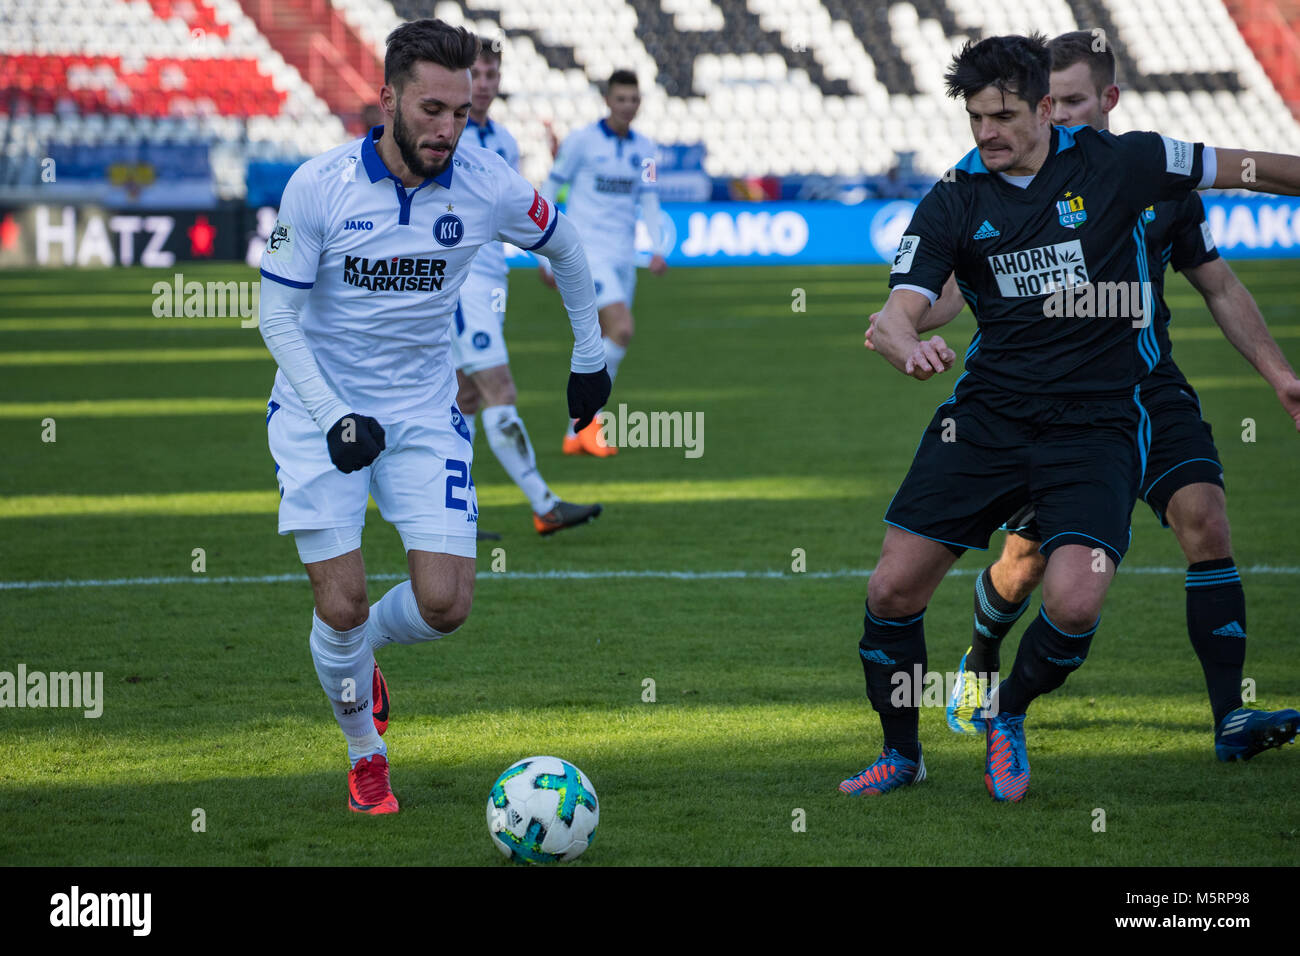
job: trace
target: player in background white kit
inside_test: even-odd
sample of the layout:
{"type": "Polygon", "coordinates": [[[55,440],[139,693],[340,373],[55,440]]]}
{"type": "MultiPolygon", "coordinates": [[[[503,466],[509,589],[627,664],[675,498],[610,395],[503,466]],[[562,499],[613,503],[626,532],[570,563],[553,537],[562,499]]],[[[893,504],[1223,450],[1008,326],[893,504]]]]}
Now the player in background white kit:
{"type": "MultiPolygon", "coordinates": [[[[635,237],[638,204],[654,251],[649,267],[653,275],[662,275],[668,268],[662,253],[660,210],[655,170],[655,143],[629,127],[641,104],[637,76],[629,70],[617,70],[610,76],[605,99],[610,112],[607,118],[571,133],[564,142],[541,193],[553,203],[561,186],[570,185],[565,211],[580,233],[595,282],[607,367],[613,381],[633,335],[634,323],[631,308],[636,284],[635,237]]],[[[601,441],[599,421],[576,433],[571,422],[562,447],[566,454],[589,454],[606,458],[617,450],[601,441]]],[[[544,262],[540,273],[545,284],[555,287],[544,262]]]]}
{"type": "MultiPolygon", "coordinates": [[[[601,513],[601,504],[583,505],[563,501],[551,491],[538,469],[534,448],[516,408],[516,388],[509,367],[503,328],[508,289],[506,257],[501,242],[492,242],[478,249],[461,292],[451,340],[452,359],[458,374],[459,393],[456,401],[473,436],[475,414],[481,409],[488,442],[501,465],[530,501],[535,529],[544,536],[588,521],[601,513]]],[[[465,134],[466,141],[495,152],[517,171],[520,153],[516,142],[506,128],[488,118],[488,111],[499,90],[501,55],[495,45],[484,45],[471,72],[471,107],[465,134]]]]}
{"type": "Polygon", "coordinates": [[[389,643],[416,644],[449,635],[465,622],[474,587],[477,515],[470,436],[455,402],[456,380],[448,352],[453,313],[471,260],[480,245],[502,239],[551,257],[575,335],[567,399],[571,415],[588,421],[609,396],[590,273],[575,228],[497,155],[474,145],[458,145],[470,111],[470,69],[477,58],[480,41],[466,30],[428,19],[405,23],[389,35],[380,103],[387,125],[300,165],[289,181],[261,265],[260,331],[279,367],[268,408],[268,440],[280,489],[279,532],[293,535],[313,589],[315,607],[309,645],[318,676],[348,745],[350,809],[369,814],[397,813],[382,734],[388,725],[388,693],[373,652],[389,643]],[[360,541],[370,495],[386,520],[397,526],[407,551],[410,576],[369,607],[360,541]]]}

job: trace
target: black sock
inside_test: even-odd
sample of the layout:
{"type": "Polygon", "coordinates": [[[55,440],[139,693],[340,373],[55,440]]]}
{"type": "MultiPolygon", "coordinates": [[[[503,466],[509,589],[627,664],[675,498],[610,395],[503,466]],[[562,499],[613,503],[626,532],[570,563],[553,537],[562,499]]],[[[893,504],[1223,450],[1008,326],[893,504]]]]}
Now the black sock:
{"type": "Polygon", "coordinates": [[[1019,605],[1006,600],[996,589],[992,580],[991,569],[986,567],[976,580],[974,591],[974,623],[971,650],[967,656],[966,669],[981,674],[991,674],[997,672],[1000,666],[1000,643],[1030,604],[1027,596],[1019,605]]]}
{"type": "Polygon", "coordinates": [[[1190,565],[1186,577],[1186,610],[1188,634],[1203,669],[1216,727],[1228,713],[1242,705],[1241,688],[1246,646],[1246,612],[1244,592],[1233,558],[1229,557],[1190,565]]]}
{"type": "Polygon", "coordinates": [[[1021,639],[1011,673],[999,686],[990,709],[998,713],[1023,714],[1034,699],[1061,686],[1072,672],[1082,665],[1086,659],[1097,625],[1082,634],[1066,634],[1049,621],[1044,609],[1040,608],[1040,613],[1029,626],[1021,639]]]}
{"type": "Polygon", "coordinates": [[[915,761],[920,757],[919,724],[920,687],[913,687],[918,674],[924,674],[927,663],[923,624],[924,610],[915,615],[892,619],[873,616],[868,606],[864,619],[864,631],[859,648],[869,700],[880,717],[886,747],[897,750],[902,756],[915,761]],[[906,674],[904,682],[894,681],[894,674],[906,674]]]}

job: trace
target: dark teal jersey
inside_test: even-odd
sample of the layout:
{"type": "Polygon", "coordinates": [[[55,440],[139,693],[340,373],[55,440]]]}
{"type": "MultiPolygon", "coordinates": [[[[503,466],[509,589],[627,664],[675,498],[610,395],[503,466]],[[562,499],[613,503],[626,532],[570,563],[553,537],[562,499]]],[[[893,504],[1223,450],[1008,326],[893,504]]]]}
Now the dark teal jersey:
{"type": "Polygon", "coordinates": [[[1054,396],[1120,397],[1129,395],[1161,359],[1159,304],[1161,261],[1153,258],[1144,211],[1154,203],[1184,201],[1201,181],[1203,146],[1145,131],[1116,135],[1085,127],[1052,127],[1047,160],[1024,190],[989,172],[974,149],[921,201],[902,241],[891,271],[890,286],[911,285],[938,295],[949,273],[955,273],[964,298],[977,318],[978,330],[965,356],[968,375],[987,384],[1016,392],[1054,396]]]}
{"type": "Polygon", "coordinates": [[[1198,194],[1193,193],[1181,201],[1156,203],[1143,210],[1149,257],[1152,264],[1157,306],[1156,325],[1157,343],[1162,357],[1152,376],[1172,376],[1182,382],[1182,376],[1173,365],[1169,327],[1171,312],[1164,298],[1164,270],[1171,267],[1177,271],[1183,271],[1220,258],[1205,216],[1204,206],[1198,194]]]}

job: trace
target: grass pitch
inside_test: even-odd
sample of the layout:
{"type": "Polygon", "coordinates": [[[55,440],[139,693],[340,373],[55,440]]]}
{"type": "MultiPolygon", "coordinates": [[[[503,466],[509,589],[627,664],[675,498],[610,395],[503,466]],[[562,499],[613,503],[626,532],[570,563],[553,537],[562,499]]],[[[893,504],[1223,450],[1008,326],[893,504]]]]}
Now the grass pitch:
{"type": "MultiPolygon", "coordinates": [[[[570,334],[558,299],[525,270],[512,278],[507,334],[524,417],[549,484],[566,499],[606,504],[598,523],[542,540],[531,529],[528,507],[480,437],[475,472],[483,528],[505,534],[480,546],[476,608],[462,631],[432,646],[387,648],[380,656],[393,696],[389,744],[400,815],[362,819],[346,810],[345,751],[307,654],[311,596],[291,541],[275,534],[277,496],[263,425],[274,366],[257,333],[234,318],[154,318],[151,287],[172,270],[0,274],[0,443],[7,455],[0,477],[0,671],[103,671],[105,703],[98,720],[67,709],[0,709],[0,862],[12,864],[434,864],[505,865],[486,835],[487,789],[505,766],[534,752],[564,756],[591,776],[603,806],[595,844],[576,865],[790,864],[1109,865],[1295,864],[1300,858],[1300,749],[1269,752],[1242,766],[1216,762],[1202,677],[1185,632],[1181,551],[1139,502],[1132,548],[1113,587],[1090,661],[1062,690],[1036,703],[1026,724],[1034,781],[1023,805],[994,805],[982,786],[983,741],[949,733],[940,707],[921,714],[928,781],[885,798],[843,798],[834,787],[879,753],[879,727],[865,700],[857,650],[866,578],[883,536],[882,516],[934,407],[949,394],[958,371],[917,384],[862,349],[862,329],[886,294],[884,268],[679,269],[638,283],[637,334],[610,402],[630,410],[704,412],[704,455],[642,447],[602,461],[560,455],[570,334]],[[800,288],[807,311],[791,311],[800,288]],[[207,570],[191,570],[201,547],[207,570]]],[[[1248,674],[1264,707],[1300,704],[1295,616],[1300,438],[1266,386],[1220,335],[1193,289],[1170,276],[1176,357],[1200,392],[1225,462],[1236,553],[1249,597],[1248,674]]],[[[969,640],[972,577],[991,557],[972,552],[938,592],[926,616],[931,669],[953,670],[969,640]]],[[[1292,362],[1300,363],[1293,263],[1237,264],[1292,362]]],[[[405,572],[399,537],[372,509],[363,545],[374,601],[405,572]]],[[[255,281],[253,269],[189,267],[185,279],[255,281]]],[[[950,343],[963,347],[974,328],[968,314],[947,331],[950,343]]]]}

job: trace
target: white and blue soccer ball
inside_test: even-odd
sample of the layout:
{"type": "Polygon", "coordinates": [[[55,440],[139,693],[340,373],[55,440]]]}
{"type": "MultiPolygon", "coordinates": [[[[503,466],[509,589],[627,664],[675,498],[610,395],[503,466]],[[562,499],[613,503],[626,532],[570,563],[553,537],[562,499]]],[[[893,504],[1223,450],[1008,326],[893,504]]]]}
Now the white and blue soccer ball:
{"type": "Polygon", "coordinates": [[[592,843],[599,819],[597,796],[589,778],[571,763],[552,756],[534,756],[516,762],[503,772],[492,787],[487,803],[487,823],[494,844],[503,855],[516,862],[539,863],[574,860],[592,843]]]}

